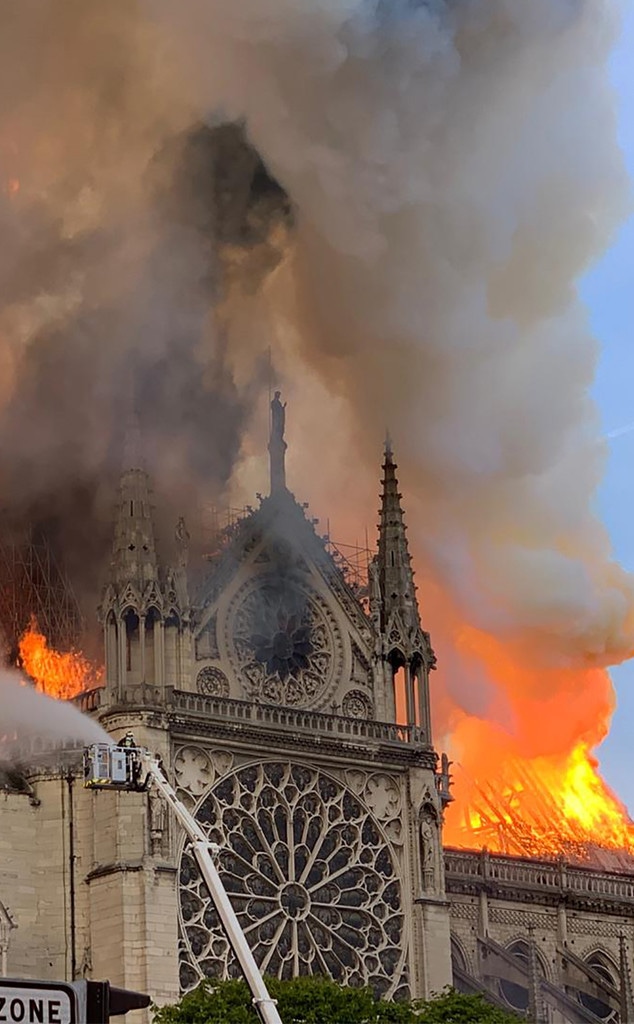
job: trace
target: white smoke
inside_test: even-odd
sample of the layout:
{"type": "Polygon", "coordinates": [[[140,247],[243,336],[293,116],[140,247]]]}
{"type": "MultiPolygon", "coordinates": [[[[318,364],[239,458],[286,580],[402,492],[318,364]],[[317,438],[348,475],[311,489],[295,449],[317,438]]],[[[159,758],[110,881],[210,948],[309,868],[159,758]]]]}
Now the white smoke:
{"type": "Polygon", "coordinates": [[[37,691],[30,685],[23,682],[18,674],[4,670],[0,672],[0,761],[9,762],[37,749],[55,748],[82,743],[109,742],[109,738],[101,727],[71,704],[53,699],[37,691]]]}

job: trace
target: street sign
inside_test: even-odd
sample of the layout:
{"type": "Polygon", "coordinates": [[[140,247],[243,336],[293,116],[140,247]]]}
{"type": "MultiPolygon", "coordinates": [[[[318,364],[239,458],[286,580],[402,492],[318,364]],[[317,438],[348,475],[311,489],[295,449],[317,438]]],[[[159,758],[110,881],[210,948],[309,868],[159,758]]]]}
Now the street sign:
{"type": "Polygon", "coordinates": [[[111,987],[108,981],[90,981],[84,980],[71,983],[48,982],[0,978],[0,1024],[108,1024],[111,1017],[125,1015],[128,1011],[150,1007],[151,1000],[148,994],[111,987]]]}
{"type": "Polygon", "coordinates": [[[50,983],[24,980],[0,979],[0,1024],[82,1024],[77,991],[71,985],[60,983],[50,983]]]}

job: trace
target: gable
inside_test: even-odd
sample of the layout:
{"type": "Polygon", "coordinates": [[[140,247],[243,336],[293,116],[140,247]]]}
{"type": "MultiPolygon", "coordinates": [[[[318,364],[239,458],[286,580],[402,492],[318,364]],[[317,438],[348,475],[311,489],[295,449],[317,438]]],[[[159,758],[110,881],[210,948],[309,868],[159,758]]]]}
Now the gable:
{"type": "Polygon", "coordinates": [[[195,688],[202,682],[201,671],[207,668],[219,669],[228,678],[231,697],[258,702],[342,712],[350,690],[358,699],[346,702],[361,717],[373,717],[374,709],[372,656],[374,645],[373,627],[320,538],[292,496],[288,493],[264,500],[259,510],[242,522],[232,542],[215,563],[202,590],[194,632],[195,688]]]}

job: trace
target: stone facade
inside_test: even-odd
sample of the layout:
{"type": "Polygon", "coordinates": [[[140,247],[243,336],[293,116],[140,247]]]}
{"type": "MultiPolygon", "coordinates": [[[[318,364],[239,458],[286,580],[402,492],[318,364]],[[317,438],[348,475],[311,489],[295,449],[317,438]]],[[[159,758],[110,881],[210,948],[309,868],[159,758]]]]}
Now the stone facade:
{"type": "MultiPolygon", "coordinates": [[[[447,767],[433,751],[428,683],[435,661],[428,634],[421,627],[392,452],[385,450],[378,548],[364,596],[353,590],[285,484],[283,419],[278,408],[270,442],[272,494],[234,527],[209,565],[203,586],[194,599],[188,589],[189,538],[182,520],[176,529],[177,564],[163,567],[156,552],[147,475],[134,465],[121,476],[111,574],[101,605],[107,678],[105,688],[83,695],[79,703],[117,740],[131,730],[137,742],[159,755],[176,790],[222,849],[217,864],[261,968],[275,974],[326,973],[346,983],[371,985],[386,996],[427,996],[451,982],[468,990],[485,989],[492,1000],[527,1008],[538,1021],[626,1019],[634,900],[633,879],[547,864],[444,850],[441,844],[442,815],[449,796],[447,767]]],[[[158,1003],[176,998],[204,977],[235,973],[236,966],[180,829],[155,794],[88,791],[82,787],[78,755],[70,751],[61,770],[34,766],[0,795],[0,921],[8,974],[46,978],[108,978],[115,985],[149,992],[158,1003]]]]}
{"type": "Polygon", "coordinates": [[[455,983],[466,991],[476,991],[481,984],[507,1004],[519,1010],[533,1011],[537,1019],[547,1021],[633,1020],[630,973],[630,951],[634,946],[634,877],[557,862],[546,862],[463,851],[445,850],[447,892],[450,902],[453,968],[455,983]]]}

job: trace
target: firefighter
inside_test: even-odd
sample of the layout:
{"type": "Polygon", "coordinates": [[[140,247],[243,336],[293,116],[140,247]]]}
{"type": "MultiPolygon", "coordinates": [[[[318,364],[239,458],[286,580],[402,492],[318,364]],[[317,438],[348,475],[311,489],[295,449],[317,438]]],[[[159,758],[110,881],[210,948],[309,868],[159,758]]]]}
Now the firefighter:
{"type": "Polygon", "coordinates": [[[141,790],[144,787],[141,781],[141,764],[136,754],[137,746],[132,733],[129,730],[119,742],[117,746],[126,750],[127,773],[128,781],[133,788],[141,790]]]}

